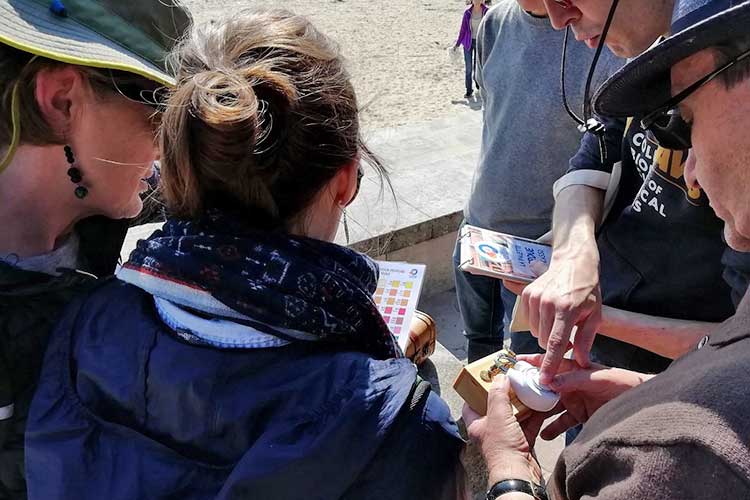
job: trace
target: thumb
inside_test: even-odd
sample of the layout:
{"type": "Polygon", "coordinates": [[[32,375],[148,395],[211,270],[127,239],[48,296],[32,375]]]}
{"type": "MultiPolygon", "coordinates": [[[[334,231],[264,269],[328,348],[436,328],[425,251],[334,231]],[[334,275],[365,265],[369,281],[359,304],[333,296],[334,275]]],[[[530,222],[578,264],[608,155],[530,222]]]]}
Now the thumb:
{"type": "Polygon", "coordinates": [[[557,374],[549,385],[550,388],[559,393],[565,393],[579,391],[586,392],[595,386],[596,382],[593,378],[594,371],[580,369],[557,374]]]}
{"type": "Polygon", "coordinates": [[[502,374],[495,376],[488,395],[488,414],[490,409],[499,405],[503,405],[505,404],[510,405],[510,398],[509,394],[510,388],[510,383],[506,375],[502,374]]]}

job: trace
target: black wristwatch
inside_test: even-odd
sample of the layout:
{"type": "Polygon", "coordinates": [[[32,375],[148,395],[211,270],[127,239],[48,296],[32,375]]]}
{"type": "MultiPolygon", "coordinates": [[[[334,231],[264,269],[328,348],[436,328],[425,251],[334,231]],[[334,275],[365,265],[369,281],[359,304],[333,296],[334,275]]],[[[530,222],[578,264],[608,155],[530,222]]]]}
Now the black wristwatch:
{"type": "Polygon", "coordinates": [[[548,497],[544,488],[537,484],[528,481],[515,479],[508,479],[497,483],[489,489],[486,495],[486,500],[496,500],[502,495],[513,492],[525,493],[532,496],[538,500],[548,500],[548,497]]]}

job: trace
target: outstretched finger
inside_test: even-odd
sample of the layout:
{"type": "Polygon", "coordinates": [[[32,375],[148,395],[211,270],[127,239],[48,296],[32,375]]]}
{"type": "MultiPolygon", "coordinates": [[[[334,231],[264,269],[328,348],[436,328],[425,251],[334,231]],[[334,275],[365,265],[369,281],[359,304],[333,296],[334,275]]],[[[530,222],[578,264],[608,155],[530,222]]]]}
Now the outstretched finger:
{"type": "Polygon", "coordinates": [[[530,448],[533,448],[540,431],[546,420],[553,416],[562,412],[565,410],[564,406],[560,403],[552,410],[544,413],[536,412],[529,412],[531,413],[526,419],[519,423],[530,448]]]}
{"type": "Polygon", "coordinates": [[[540,382],[545,385],[549,384],[557,373],[564,357],[569,341],[572,325],[567,318],[560,317],[556,317],[547,344],[547,350],[540,369],[540,382]]]}
{"type": "Polygon", "coordinates": [[[540,301],[538,333],[539,341],[540,346],[547,351],[547,345],[549,341],[552,328],[554,324],[556,313],[554,305],[548,302],[540,301]]]}
{"type": "Polygon", "coordinates": [[[543,429],[540,436],[543,440],[550,441],[554,439],[571,428],[577,426],[580,422],[568,412],[565,412],[544,429],[543,429]]]}

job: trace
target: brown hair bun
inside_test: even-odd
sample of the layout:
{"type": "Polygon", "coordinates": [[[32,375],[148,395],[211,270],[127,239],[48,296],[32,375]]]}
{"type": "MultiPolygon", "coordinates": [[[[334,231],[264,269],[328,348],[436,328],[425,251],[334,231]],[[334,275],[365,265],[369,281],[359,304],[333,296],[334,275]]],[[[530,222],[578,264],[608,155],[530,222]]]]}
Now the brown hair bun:
{"type": "Polygon", "coordinates": [[[306,18],[284,11],[243,11],[221,21],[197,27],[176,49],[171,57],[177,73],[177,84],[171,95],[162,121],[162,181],[167,206],[175,216],[198,218],[211,199],[219,198],[249,212],[266,214],[278,226],[287,226],[303,213],[339,169],[357,160],[360,154],[359,120],[356,97],[337,45],[314,27],[306,18]]]}

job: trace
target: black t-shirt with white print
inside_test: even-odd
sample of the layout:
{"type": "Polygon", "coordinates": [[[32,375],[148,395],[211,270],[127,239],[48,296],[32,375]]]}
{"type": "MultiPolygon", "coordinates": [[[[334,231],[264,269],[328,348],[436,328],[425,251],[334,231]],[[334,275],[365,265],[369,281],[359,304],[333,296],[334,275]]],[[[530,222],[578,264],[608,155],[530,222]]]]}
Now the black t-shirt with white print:
{"type": "MultiPolygon", "coordinates": [[[[606,120],[607,129],[608,161],[602,164],[596,137],[589,135],[584,137],[580,151],[571,161],[569,172],[579,170],[612,171],[612,165],[621,159],[622,164],[619,190],[612,209],[599,230],[598,243],[601,258],[600,277],[604,304],[631,311],[658,316],[699,321],[723,321],[734,313],[732,290],[723,276],[725,269],[722,258],[731,268],[732,286],[739,289],[734,295],[742,296],[747,286],[747,273],[742,268],[750,268],[750,255],[731,251],[722,239],[723,223],[714,213],[705,194],[699,189],[688,188],[683,175],[687,151],[673,151],[659,147],[648,139],[638,120],[606,120]]],[[[604,364],[649,372],[663,371],[670,361],[646,351],[599,335],[591,355],[604,364]]]]}

